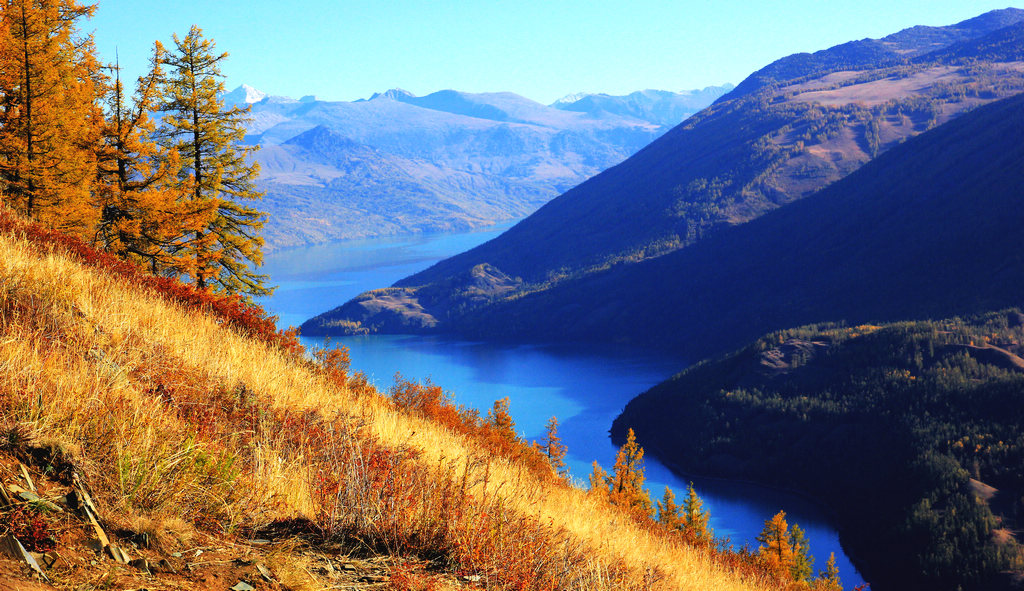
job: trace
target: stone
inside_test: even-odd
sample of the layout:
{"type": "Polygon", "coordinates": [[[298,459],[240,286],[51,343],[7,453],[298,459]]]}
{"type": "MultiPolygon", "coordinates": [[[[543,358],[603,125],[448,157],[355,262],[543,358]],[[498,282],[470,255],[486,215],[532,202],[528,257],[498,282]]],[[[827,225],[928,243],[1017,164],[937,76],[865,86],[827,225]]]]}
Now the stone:
{"type": "Polygon", "coordinates": [[[244,581],[239,581],[237,584],[230,588],[233,591],[255,591],[255,587],[244,581]]]}
{"type": "Polygon", "coordinates": [[[139,558],[130,561],[129,565],[139,570],[145,574],[152,574],[148,560],[144,558],[139,558]]]}
{"type": "Polygon", "coordinates": [[[262,577],[268,582],[274,582],[274,580],[269,569],[265,566],[257,562],[256,567],[262,577]]]}

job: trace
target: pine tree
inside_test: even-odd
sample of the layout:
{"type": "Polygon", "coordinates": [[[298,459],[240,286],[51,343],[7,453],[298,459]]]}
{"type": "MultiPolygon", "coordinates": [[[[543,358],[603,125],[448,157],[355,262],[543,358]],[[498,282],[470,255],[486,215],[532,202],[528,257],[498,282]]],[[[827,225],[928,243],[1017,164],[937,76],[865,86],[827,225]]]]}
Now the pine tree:
{"type": "Polygon", "coordinates": [[[764,530],[756,538],[762,545],[757,552],[771,570],[782,575],[789,576],[791,568],[794,562],[793,549],[790,541],[789,526],[785,519],[785,512],[781,511],[765,522],[764,530]]]}
{"type": "Polygon", "coordinates": [[[643,460],[644,450],[637,444],[634,431],[630,428],[627,434],[627,442],[619,449],[613,471],[608,483],[609,491],[609,497],[612,503],[643,516],[652,516],[652,505],[649,493],[642,487],[645,481],[643,460]]]}
{"type": "Polygon", "coordinates": [[[558,435],[558,422],[556,417],[552,416],[547,423],[544,443],[542,445],[542,451],[548,459],[552,467],[557,474],[564,477],[568,474],[568,469],[565,463],[564,459],[567,453],[567,449],[558,435]]]}
{"type": "Polygon", "coordinates": [[[77,28],[78,20],[91,16],[96,6],[79,4],[74,0],[5,0],[0,11],[0,99],[0,173],[6,200],[15,210],[55,228],[84,236],[93,228],[98,214],[91,202],[92,183],[95,177],[95,150],[103,120],[97,99],[104,81],[91,37],[81,35],[77,28]]]}
{"type": "Polygon", "coordinates": [[[657,514],[657,521],[669,530],[684,530],[685,526],[685,518],[680,514],[681,507],[675,504],[675,496],[673,491],[666,485],[662,499],[656,502],[657,514]]]}
{"type": "Polygon", "coordinates": [[[790,536],[790,543],[792,548],[793,560],[790,570],[791,577],[797,581],[805,581],[811,578],[813,571],[813,558],[810,554],[809,549],[809,544],[806,538],[805,533],[795,522],[792,526],[790,536]]]}
{"type": "Polygon", "coordinates": [[[709,524],[710,519],[710,515],[708,511],[703,510],[703,505],[701,500],[696,493],[693,483],[690,481],[687,492],[687,496],[683,504],[683,517],[685,521],[685,529],[693,536],[700,539],[710,540],[714,537],[709,524]]]}
{"type": "Polygon", "coordinates": [[[211,206],[217,209],[212,221],[203,228],[197,230],[182,249],[193,257],[195,272],[193,279],[198,287],[249,295],[263,295],[270,292],[264,285],[266,277],[253,271],[262,261],[263,240],[258,233],[264,224],[263,213],[243,203],[263,197],[254,187],[259,165],[246,160],[255,147],[241,145],[249,110],[236,107],[226,109],[219,96],[225,89],[219,64],[227,57],[226,53],[216,53],[214,41],[204,38],[199,26],[193,26],[183,40],[174,35],[175,48],[164,58],[168,71],[162,87],[163,102],[160,111],[164,114],[156,135],[163,147],[178,151],[182,160],[181,181],[191,183],[192,193],[189,201],[197,212],[211,206]]]}
{"type": "Polygon", "coordinates": [[[197,209],[188,199],[191,194],[191,185],[180,180],[180,160],[176,151],[162,147],[149,138],[155,127],[148,114],[156,105],[158,86],[163,74],[161,67],[163,47],[156,43],[149,73],[138,80],[133,107],[127,107],[118,66],[114,65],[114,83],[109,88],[106,99],[108,107],[107,122],[98,156],[98,181],[96,185],[96,198],[101,214],[94,241],[99,246],[124,258],[145,263],[153,273],[190,276],[194,274],[193,259],[181,250],[189,236],[212,221],[215,210],[212,206],[197,209]]]}
{"type": "Polygon", "coordinates": [[[504,440],[511,443],[516,441],[518,437],[515,431],[515,424],[509,411],[510,398],[506,397],[495,401],[492,410],[488,411],[487,422],[494,427],[499,437],[504,440]]]}
{"type": "Polygon", "coordinates": [[[816,591],[842,591],[843,587],[840,579],[834,552],[830,556],[826,564],[826,569],[823,571],[819,571],[819,578],[813,582],[812,588],[816,591]]]}

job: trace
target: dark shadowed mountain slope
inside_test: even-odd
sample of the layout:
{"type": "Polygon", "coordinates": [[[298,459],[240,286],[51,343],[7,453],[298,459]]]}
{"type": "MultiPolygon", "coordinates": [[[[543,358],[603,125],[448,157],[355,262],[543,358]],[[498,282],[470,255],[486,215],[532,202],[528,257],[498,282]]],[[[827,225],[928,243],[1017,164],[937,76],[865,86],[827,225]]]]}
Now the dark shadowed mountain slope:
{"type": "Polygon", "coordinates": [[[996,309],[1024,303],[1024,213],[1020,200],[1024,177],[1024,94],[981,108],[890,150],[858,171],[817,194],[741,226],[724,229],[693,247],[635,265],[621,265],[584,279],[481,309],[458,320],[457,330],[474,335],[494,334],[562,339],[614,339],[679,350],[694,358],[733,348],[770,330],[822,321],[860,322],[938,317],[996,309]]]}
{"type": "Polygon", "coordinates": [[[647,450],[682,469],[728,477],[750,479],[805,491],[825,501],[839,521],[842,543],[873,588],[879,591],[913,589],[994,591],[1021,587],[1012,584],[1022,550],[1012,533],[1021,527],[1021,496],[1024,492],[1024,405],[1020,404],[1024,383],[1024,316],[1017,308],[968,318],[853,326],[817,325],[771,333],[729,356],[698,364],[632,400],[613,424],[613,439],[624,440],[630,427],[647,450]]]}
{"type": "MultiPolygon", "coordinates": [[[[626,266],[692,246],[732,225],[741,224],[800,199],[849,174],[879,154],[924,131],[939,126],[983,104],[1024,91],[1024,63],[1017,61],[972,60],[935,58],[869,70],[836,72],[732,98],[732,94],[681,124],[626,161],[566,192],[496,239],[397,283],[405,298],[416,301],[418,313],[432,317],[429,330],[444,331],[476,324],[499,327],[505,300],[530,297],[532,301],[543,301],[542,293],[564,283],[568,285],[615,266],[626,266]],[[481,264],[518,284],[490,299],[474,296],[466,301],[461,288],[481,264]]],[[[307,330],[330,331],[334,321],[357,322],[365,329],[410,325],[350,306],[307,325],[307,330]]],[[[982,22],[1016,18],[1018,10],[989,14],[982,22]]],[[[951,55],[970,51],[970,40],[950,45],[951,55]]],[[[393,307],[377,307],[384,316],[401,312],[393,307]]],[[[606,339],[618,335],[589,332],[587,337],[606,339]]],[[[528,336],[527,323],[515,328],[516,335],[528,336]]],[[[966,31],[986,30],[982,27],[965,27],[966,31]]]]}

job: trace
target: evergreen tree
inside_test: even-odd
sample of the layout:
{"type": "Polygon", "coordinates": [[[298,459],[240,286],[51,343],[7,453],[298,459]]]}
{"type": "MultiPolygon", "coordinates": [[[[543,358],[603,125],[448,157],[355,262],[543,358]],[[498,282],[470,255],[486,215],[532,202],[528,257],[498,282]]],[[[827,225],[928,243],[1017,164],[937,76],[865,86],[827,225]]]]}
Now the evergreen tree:
{"type": "Polygon", "coordinates": [[[693,483],[690,481],[687,492],[687,496],[683,504],[683,515],[685,522],[685,529],[697,538],[709,540],[713,539],[713,534],[709,524],[710,519],[710,515],[708,511],[703,510],[702,502],[696,493],[693,483]]]}
{"type": "Polygon", "coordinates": [[[192,277],[198,287],[251,295],[263,295],[270,292],[264,285],[266,277],[253,271],[262,261],[263,240],[258,233],[264,224],[263,213],[243,203],[263,197],[254,185],[259,165],[246,160],[255,147],[241,145],[249,110],[236,107],[226,109],[219,96],[225,89],[219,65],[228,55],[215,52],[215,42],[204,38],[199,26],[193,26],[183,39],[174,36],[175,48],[163,59],[168,70],[162,86],[162,122],[156,133],[162,146],[180,153],[182,166],[181,181],[191,183],[192,191],[189,201],[194,210],[200,211],[212,206],[216,211],[211,222],[197,231],[181,248],[193,257],[195,273],[192,277]]]}
{"type": "Polygon", "coordinates": [[[567,453],[567,449],[558,435],[558,422],[556,417],[552,416],[547,423],[544,443],[542,445],[542,451],[548,459],[552,467],[559,476],[566,476],[569,472],[564,460],[567,453]]]}
{"type": "Polygon", "coordinates": [[[814,591],[842,591],[843,587],[840,579],[834,552],[831,553],[826,565],[825,571],[819,571],[819,577],[813,584],[814,591]]]}
{"type": "Polygon", "coordinates": [[[806,538],[805,533],[795,522],[792,526],[790,536],[790,543],[792,548],[793,560],[790,570],[792,578],[797,581],[805,581],[811,579],[813,572],[813,558],[810,554],[809,549],[809,544],[806,538]]]}
{"type": "Polygon", "coordinates": [[[608,478],[609,496],[612,503],[644,516],[652,516],[652,504],[649,494],[643,487],[645,479],[643,462],[644,450],[637,444],[634,431],[630,428],[627,434],[627,441],[620,449],[617,455],[612,475],[608,478]]]}
{"type": "Polygon", "coordinates": [[[17,211],[57,229],[84,236],[94,227],[97,213],[90,200],[95,170],[95,146],[98,142],[103,119],[97,98],[104,81],[91,37],[81,35],[77,28],[78,21],[92,15],[96,5],[83,5],[73,0],[4,0],[0,12],[0,151],[0,177],[7,202],[17,211]]]}
{"type": "Polygon", "coordinates": [[[758,554],[772,571],[789,577],[794,561],[793,550],[789,533],[789,526],[785,519],[785,512],[781,511],[765,522],[764,530],[755,538],[763,545],[759,547],[758,554]]]}
{"type": "Polygon", "coordinates": [[[515,442],[518,437],[515,431],[515,424],[509,411],[510,400],[507,396],[502,399],[495,401],[492,410],[488,411],[487,422],[494,427],[501,439],[510,442],[515,442]]]}
{"type": "Polygon", "coordinates": [[[675,504],[675,496],[672,490],[666,485],[662,499],[656,502],[657,514],[657,518],[658,522],[670,530],[684,530],[685,526],[685,519],[680,513],[681,507],[675,504]]]}
{"type": "Polygon", "coordinates": [[[193,259],[181,248],[189,236],[212,221],[215,210],[211,205],[198,209],[187,199],[191,194],[191,185],[180,180],[180,160],[176,151],[162,147],[149,138],[155,126],[147,114],[155,107],[159,82],[162,77],[161,61],[164,49],[158,42],[154,49],[150,72],[138,80],[133,106],[129,108],[126,103],[118,65],[114,66],[114,84],[109,87],[106,99],[108,110],[103,142],[99,149],[96,195],[101,214],[94,242],[124,258],[145,263],[153,273],[190,276],[194,274],[193,259]]]}

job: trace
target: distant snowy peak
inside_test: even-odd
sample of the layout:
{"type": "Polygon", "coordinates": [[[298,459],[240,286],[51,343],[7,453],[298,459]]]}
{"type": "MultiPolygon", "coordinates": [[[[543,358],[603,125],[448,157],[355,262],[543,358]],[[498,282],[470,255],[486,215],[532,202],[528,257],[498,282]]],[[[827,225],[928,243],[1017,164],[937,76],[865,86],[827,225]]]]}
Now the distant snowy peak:
{"type": "Polygon", "coordinates": [[[394,88],[381,93],[374,93],[369,100],[373,100],[383,98],[401,101],[405,99],[415,98],[415,95],[405,90],[398,88],[394,88]]]}
{"type": "Polygon", "coordinates": [[[735,88],[731,83],[720,86],[710,86],[706,88],[676,92],[661,90],[648,90],[638,91],[622,96],[586,93],[571,94],[553,103],[551,107],[562,110],[583,113],[589,116],[601,118],[609,115],[634,118],[670,127],[676,125],[686,118],[708,106],[718,98],[735,88]]]}
{"type": "Polygon", "coordinates": [[[263,92],[248,85],[244,84],[221,96],[226,105],[235,105],[244,106],[248,104],[256,103],[268,98],[268,94],[263,92]]]}
{"type": "Polygon", "coordinates": [[[561,106],[575,103],[589,95],[589,93],[576,93],[567,95],[556,101],[551,105],[556,108],[560,108],[561,106]]]}

